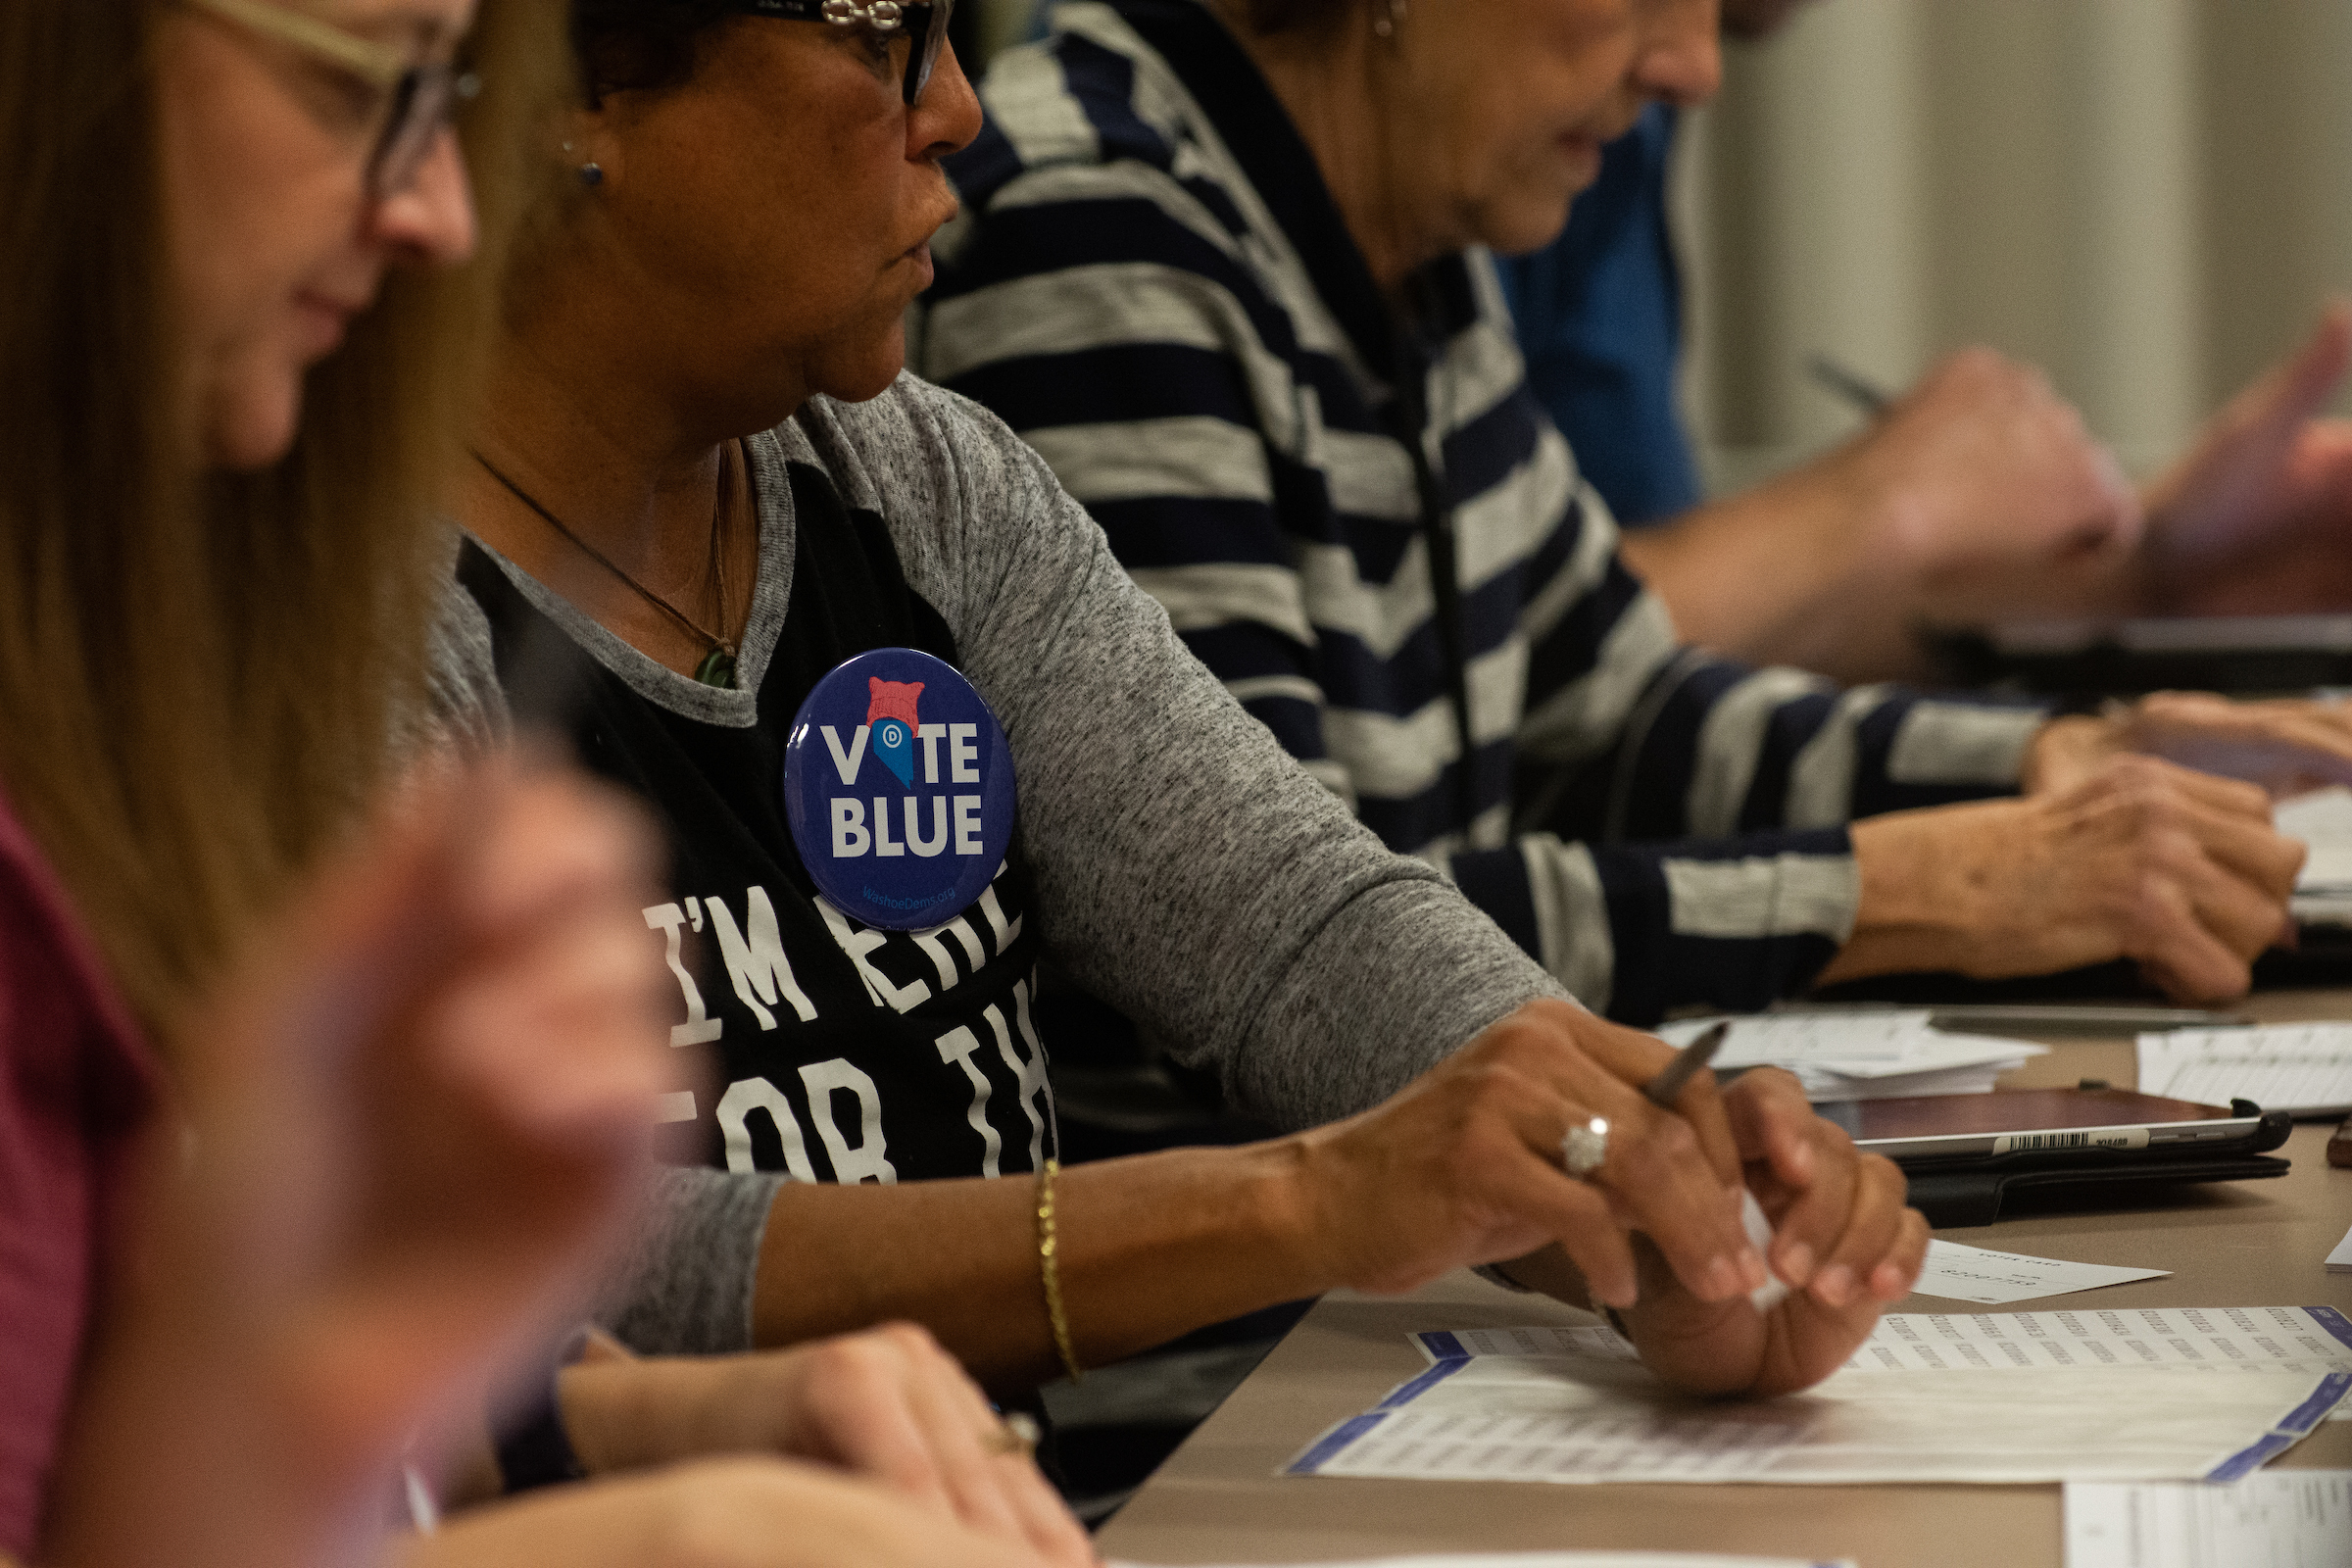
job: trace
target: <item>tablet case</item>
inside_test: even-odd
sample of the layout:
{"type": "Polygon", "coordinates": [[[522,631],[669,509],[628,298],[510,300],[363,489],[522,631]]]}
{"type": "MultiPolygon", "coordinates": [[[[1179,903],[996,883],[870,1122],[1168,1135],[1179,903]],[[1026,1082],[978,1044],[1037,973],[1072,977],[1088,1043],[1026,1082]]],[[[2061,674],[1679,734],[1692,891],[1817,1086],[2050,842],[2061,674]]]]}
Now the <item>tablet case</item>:
{"type": "Polygon", "coordinates": [[[2157,1198],[2165,1187],[2181,1184],[2276,1178],[2288,1174],[2290,1160],[2271,1156],[2238,1154],[2153,1159],[2127,1155],[2110,1164],[2065,1168],[1946,1171],[1909,1175],[1909,1200],[1936,1230],[1988,1225],[2000,1218],[2004,1207],[2028,1203],[2039,1210],[2077,1205],[2092,1206],[2139,1196],[2157,1198]]]}
{"type": "Polygon", "coordinates": [[[1898,1159],[1909,1181],[1908,1201],[1936,1229],[1989,1225],[2000,1217],[2004,1206],[2028,1203],[2042,1211],[2072,1205],[2093,1206],[2142,1196],[2158,1198],[2163,1188],[2177,1185],[2275,1178],[2288,1174],[2291,1162],[2263,1152],[2280,1147],[2292,1133],[2292,1117],[2284,1111],[2267,1111],[2241,1099],[2230,1105],[2234,1115],[2262,1117],[2260,1125],[2231,1148],[2168,1151],[2081,1150],[1954,1158],[1898,1159]]]}

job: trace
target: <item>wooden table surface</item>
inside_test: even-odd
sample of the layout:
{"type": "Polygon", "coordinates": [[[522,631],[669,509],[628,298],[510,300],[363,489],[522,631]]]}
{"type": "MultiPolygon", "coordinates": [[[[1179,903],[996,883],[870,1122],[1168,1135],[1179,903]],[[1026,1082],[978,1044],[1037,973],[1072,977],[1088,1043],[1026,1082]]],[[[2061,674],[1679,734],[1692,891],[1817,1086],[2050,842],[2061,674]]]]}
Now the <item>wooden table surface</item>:
{"type": "MultiPolygon", "coordinates": [[[[1327,1296],[1100,1534],[1106,1556],[1155,1564],[1280,1563],[1422,1551],[1640,1548],[1742,1552],[1825,1560],[1848,1556],[1868,1568],[2000,1564],[2002,1568],[2056,1568],[2063,1560],[2059,1487],[1633,1485],[1584,1486],[1279,1477],[1275,1472],[1331,1423],[1361,1411],[1426,1364],[1404,1336],[1419,1329],[1589,1323],[1589,1316],[1542,1298],[1510,1294],[1461,1272],[1398,1299],[1340,1292],[1327,1296]]],[[[2352,1171],[2325,1164],[2326,1125],[2302,1124],[2284,1150],[2294,1168],[2284,1179],[2177,1190],[2159,1205],[2024,1218],[1940,1234],[1973,1245],[2072,1260],[2169,1269],[2172,1276],[2004,1308],[2332,1304],[2352,1311],[2352,1275],[2328,1275],[2322,1261],[2352,1226],[2352,1171]]],[[[2130,1042],[2076,1039],[2002,1081],[2013,1087],[2068,1086],[2088,1075],[2128,1087],[2136,1080],[2130,1042]]],[[[2266,1021],[2352,1017],[2352,990],[2265,994],[2243,1008],[2266,1021]]],[[[2278,1464],[2352,1468],[2352,1421],[2330,1422],[2278,1464]]],[[[1892,1310],[1950,1312],[1954,1303],[1916,1296],[1892,1310]]]]}

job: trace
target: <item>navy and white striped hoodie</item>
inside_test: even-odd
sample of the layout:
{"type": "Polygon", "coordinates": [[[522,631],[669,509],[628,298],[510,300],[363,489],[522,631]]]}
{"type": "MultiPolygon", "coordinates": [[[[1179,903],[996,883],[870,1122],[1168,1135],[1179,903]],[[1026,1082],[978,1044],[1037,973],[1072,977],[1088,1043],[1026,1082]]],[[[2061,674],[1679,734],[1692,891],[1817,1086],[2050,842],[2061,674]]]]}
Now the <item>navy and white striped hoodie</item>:
{"type": "Polygon", "coordinates": [[[949,168],[966,208],[936,245],[940,274],[915,322],[913,368],[998,412],[1101,521],[1117,556],[1237,699],[1393,848],[1434,860],[1571,991],[1596,1008],[1637,1024],[1688,1005],[1751,1008],[1805,987],[1851,931],[1860,886],[1843,824],[1857,816],[2008,791],[2040,712],[1877,688],[1844,691],[1792,669],[1753,669],[1679,646],[1667,610],[1617,558],[1615,523],[1532,396],[1486,254],[1446,256],[1411,278],[1400,309],[1376,286],[1303,141],[1245,52],[1195,0],[1079,0],[1059,7],[1051,38],[1002,55],[982,87],[987,128],[949,168]]]}

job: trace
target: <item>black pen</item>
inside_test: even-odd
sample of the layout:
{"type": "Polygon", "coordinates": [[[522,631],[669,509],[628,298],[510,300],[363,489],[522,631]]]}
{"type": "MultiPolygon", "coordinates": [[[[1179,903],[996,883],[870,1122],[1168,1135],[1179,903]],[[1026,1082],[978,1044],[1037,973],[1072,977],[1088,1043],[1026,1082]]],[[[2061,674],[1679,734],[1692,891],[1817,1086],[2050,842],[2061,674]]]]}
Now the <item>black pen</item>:
{"type": "Polygon", "coordinates": [[[1821,385],[1850,402],[1863,413],[1874,417],[1884,414],[1893,400],[1890,394],[1867,378],[1825,354],[1817,353],[1808,358],[1806,368],[1809,375],[1821,385]]]}
{"type": "Polygon", "coordinates": [[[1688,1082],[1696,1072],[1709,1065],[1728,1037],[1731,1027],[1731,1020],[1723,1020],[1706,1029],[1679,1052],[1668,1064],[1644,1086],[1643,1095],[1654,1104],[1671,1109],[1688,1082]]]}

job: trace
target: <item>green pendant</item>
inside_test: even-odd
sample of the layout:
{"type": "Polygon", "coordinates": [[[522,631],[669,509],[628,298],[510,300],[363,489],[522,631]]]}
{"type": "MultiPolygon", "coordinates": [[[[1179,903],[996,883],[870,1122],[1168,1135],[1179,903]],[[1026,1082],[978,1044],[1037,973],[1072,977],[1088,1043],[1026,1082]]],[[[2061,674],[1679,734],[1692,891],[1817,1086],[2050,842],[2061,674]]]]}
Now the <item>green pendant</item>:
{"type": "Polygon", "coordinates": [[[722,647],[714,647],[698,666],[694,674],[697,681],[710,686],[727,689],[735,688],[736,681],[736,661],[732,652],[722,647]]]}

